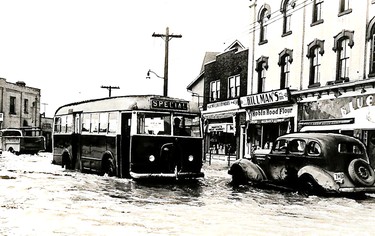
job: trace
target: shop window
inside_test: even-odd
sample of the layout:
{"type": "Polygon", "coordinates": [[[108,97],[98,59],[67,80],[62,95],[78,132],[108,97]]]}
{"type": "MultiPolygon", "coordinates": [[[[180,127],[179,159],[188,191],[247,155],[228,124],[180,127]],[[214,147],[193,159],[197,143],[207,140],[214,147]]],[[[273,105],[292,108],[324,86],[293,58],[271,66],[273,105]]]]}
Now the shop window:
{"type": "Polygon", "coordinates": [[[324,41],[316,39],[308,45],[308,52],[307,56],[310,60],[309,84],[309,87],[316,87],[320,86],[321,61],[321,57],[324,53],[324,41]]]}
{"type": "Polygon", "coordinates": [[[257,60],[257,65],[255,70],[256,70],[258,74],[257,85],[257,91],[258,93],[265,92],[266,73],[268,69],[268,57],[265,57],[263,56],[257,60]]]}
{"type": "Polygon", "coordinates": [[[15,110],[16,106],[16,97],[12,96],[10,96],[10,102],[9,113],[12,114],[16,114],[16,108],[15,110]]]}
{"type": "Polygon", "coordinates": [[[352,9],[350,7],[351,3],[350,5],[350,0],[340,0],[339,7],[339,12],[338,16],[340,16],[348,14],[352,12],[352,9]]]}
{"type": "Polygon", "coordinates": [[[260,23],[260,28],[259,33],[260,31],[259,41],[259,45],[264,44],[268,42],[267,37],[267,32],[268,22],[271,16],[271,10],[269,5],[268,4],[264,4],[261,8],[259,12],[258,19],[259,25],[260,23]]]}
{"type": "Polygon", "coordinates": [[[313,5],[312,22],[311,26],[313,26],[318,24],[323,23],[322,14],[322,10],[323,0],[314,0],[313,5]]]}
{"type": "Polygon", "coordinates": [[[238,75],[234,76],[232,76],[228,78],[228,98],[234,98],[240,96],[240,76],[238,75]]]}
{"type": "Polygon", "coordinates": [[[218,80],[216,81],[212,81],[210,84],[210,101],[216,101],[220,99],[220,81],[218,80]]]}
{"type": "Polygon", "coordinates": [[[284,0],[283,2],[282,0],[281,10],[280,8],[282,15],[283,13],[283,32],[282,36],[286,36],[291,34],[292,33],[291,28],[291,21],[292,9],[293,9],[295,5],[295,1],[293,0],[284,0]]]}
{"type": "Polygon", "coordinates": [[[279,60],[278,65],[279,65],[281,70],[280,83],[280,87],[281,89],[289,87],[290,83],[290,66],[293,60],[292,54],[292,50],[288,49],[284,49],[280,54],[279,52],[279,60]]]}

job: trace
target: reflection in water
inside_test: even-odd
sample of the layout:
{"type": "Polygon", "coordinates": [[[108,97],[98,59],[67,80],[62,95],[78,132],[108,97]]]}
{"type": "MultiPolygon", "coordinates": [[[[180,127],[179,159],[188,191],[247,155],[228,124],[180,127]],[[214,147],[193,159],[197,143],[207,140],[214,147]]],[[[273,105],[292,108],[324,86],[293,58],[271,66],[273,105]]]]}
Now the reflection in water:
{"type": "Polygon", "coordinates": [[[225,164],[205,165],[204,170],[206,177],[197,181],[177,183],[140,182],[124,179],[86,174],[61,169],[61,167],[50,164],[50,157],[36,156],[13,156],[0,158],[0,176],[9,176],[0,180],[0,235],[108,235],[108,231],[113,235],[142,235],[146,234],[159,235],[293,235],[371,235],[375,228],[372,220],[375,207],[375,195],[371,194],[362,199],[340,198],[332,197],[328,198],[315,196],[305,197],[293,192],[283,192],[267,189],[258,189],[251,186],[234,187],[229,184],[230,180],[225,164]]]}

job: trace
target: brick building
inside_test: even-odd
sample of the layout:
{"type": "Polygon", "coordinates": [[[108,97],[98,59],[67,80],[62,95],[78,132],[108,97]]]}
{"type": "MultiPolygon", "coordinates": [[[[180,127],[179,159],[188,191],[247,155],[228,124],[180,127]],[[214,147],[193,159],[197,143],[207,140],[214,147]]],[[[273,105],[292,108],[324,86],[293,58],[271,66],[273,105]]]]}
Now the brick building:
{"type": "Polygon", "coordinates": [[[213,60],[204,64],[204,69],[200,76],[203,80],[203,98],[202,115],[205,121],[205,146],[205,151],[225,156],[229,155],[236,156],[240,155],[238,151],[241,146],[240,141],[242,130],[239,125],[245,121],[245,113],[240,111],[239,106],[239,97],[247,94],[247,77],[248,51],[239,41],[235,41],[222,53],[216,55],[213,60]]]}

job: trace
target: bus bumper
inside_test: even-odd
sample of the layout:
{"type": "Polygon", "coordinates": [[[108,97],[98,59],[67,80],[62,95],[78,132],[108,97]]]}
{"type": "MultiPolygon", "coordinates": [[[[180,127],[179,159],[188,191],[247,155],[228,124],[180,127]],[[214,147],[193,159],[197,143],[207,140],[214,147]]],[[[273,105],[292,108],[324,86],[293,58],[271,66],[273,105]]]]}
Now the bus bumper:
{"type": "Polygon", "coordinates": [[[140,173],[130,172],[130,176],[134,179],[146,179],[150,178],[169,179],[180,179],[197,178],[204,177],[204,173],[203,172],[195,173],[191,172],[173,173],[140,173]]]}

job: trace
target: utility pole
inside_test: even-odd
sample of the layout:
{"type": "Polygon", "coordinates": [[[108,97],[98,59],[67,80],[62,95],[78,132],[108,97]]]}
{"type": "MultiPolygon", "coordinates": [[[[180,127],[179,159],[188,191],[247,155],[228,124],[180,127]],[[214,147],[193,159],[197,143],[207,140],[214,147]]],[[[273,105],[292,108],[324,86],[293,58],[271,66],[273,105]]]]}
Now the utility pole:
{"type": "Polygon", "coordinates": [[[164,34],[159,34],[153,33],[152,37],[161,37],[165,42],[165,53],[164,72],[164,90],[163,95],[166,96],[168,95],[168,63],[169,45],[169,41],[173,38],[181,38],[182,36],[183,35],[179,35],[169,34],[169,27],[166,28],[166,33],[164,34]]]}
{"type": "Polygon", "coordinates": [[[120,87],[118,86],[101,86],[101,88],[104,88],[109,90],[109,97],[111,97],[111,93],[112,89],[120,89],[120,87]]]}

